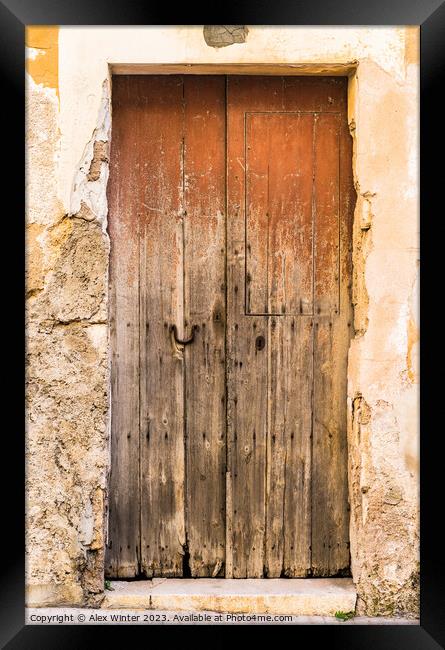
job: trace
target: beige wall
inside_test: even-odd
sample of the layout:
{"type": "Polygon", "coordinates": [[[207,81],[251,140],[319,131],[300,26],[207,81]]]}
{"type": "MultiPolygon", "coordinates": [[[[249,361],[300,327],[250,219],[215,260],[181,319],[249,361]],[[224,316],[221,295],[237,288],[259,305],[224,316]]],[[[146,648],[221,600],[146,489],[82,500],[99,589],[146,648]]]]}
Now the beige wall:
{"type": "Polygon", "coordinates": [[[149,71],[151,66],[169,64],[216,65],[243,64],[258,72],[260,64],[288,65],[287,72],[349,74],[349,126],[354,139],[354,176],[358,198],[353,228],[355,335],[350,351],[348,392],[352,569],[359,596],[358,612],[372,614],[417,614],[418,602],[418,158],[418,28],[249,27],[246,43],[218,49],[206,46],[200,26],[191,27],[51,28],[51,48],[42,45],[49,34],[28,32],[27,120],[28,380],[27,489],[28,599],[30,603],[93,603],[102,600],[103,519],[109,461],[109,374],[107,312],[108,241],[106,215],[107,150],[112,131],[110,103],[110,69],[149,71]]]}

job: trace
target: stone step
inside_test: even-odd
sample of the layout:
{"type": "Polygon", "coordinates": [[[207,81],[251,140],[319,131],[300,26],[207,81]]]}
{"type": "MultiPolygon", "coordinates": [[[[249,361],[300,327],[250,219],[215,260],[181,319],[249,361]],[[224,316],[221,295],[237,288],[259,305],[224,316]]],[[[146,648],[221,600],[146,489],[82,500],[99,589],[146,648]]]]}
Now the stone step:
{"type": "Polygon", "coordinates": [[[190,611],[206,611],[236,613],[255,613],[288,614],[302,616],[334,616],[336,611],[355,611],[356,591],[351,578],[284,579],[214,579],[210,578],[182,579],[161,578],[152,580],[130,581],[111,581],[112,590],[106,590],[102,608],[117,609],[146,609],[190,611]]]}

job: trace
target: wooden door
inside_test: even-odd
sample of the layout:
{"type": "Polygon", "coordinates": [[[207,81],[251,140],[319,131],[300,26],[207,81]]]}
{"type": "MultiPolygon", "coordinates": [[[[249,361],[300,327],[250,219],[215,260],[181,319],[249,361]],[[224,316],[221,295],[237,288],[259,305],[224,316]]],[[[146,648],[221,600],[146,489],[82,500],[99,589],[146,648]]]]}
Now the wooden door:
{"type": "Polygon", "coordinates": [[[346,423],[346,365],[351,323],[351,218],[352,212],[351,143],[346,124],[346,78],[210,76],[118,76],[113,79],[113,127],[109,184],[111,388],[111,463],[106,573],[111,577],[155,576],[232,577],[290,577],[334,575],[347,571],[349,564],[346,423]]]}

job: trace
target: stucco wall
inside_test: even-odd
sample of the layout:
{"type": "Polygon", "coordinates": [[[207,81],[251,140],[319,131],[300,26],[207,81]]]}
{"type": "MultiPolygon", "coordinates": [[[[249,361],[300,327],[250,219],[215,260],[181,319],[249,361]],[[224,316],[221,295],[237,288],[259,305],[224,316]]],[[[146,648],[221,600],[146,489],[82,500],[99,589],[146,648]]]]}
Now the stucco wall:
{"type": "Polygon", "coordinates": [[[289,64],[299,73],[349,72],[349,122],[354,141],[354,175],[358,199],[353,227],[355,335],[350,351],[348,392],[352,570],[358,593],[358,612],[370,614],[418,614],[418,307],[418,28],[363,28],[249,27],[246,42],[219,49],[206,46],[201,26],[189,27],[84,28],[76,27],[27,28],[27,311],[28,328],[27,487],[27,587],[29,604],[101,602],[103,586],[104,517],[109,456],[109,372],[107,315],[108,240],[106,194],[108,151],[111,129],[109,64],[122,71],[129,64],[289,64]]]}

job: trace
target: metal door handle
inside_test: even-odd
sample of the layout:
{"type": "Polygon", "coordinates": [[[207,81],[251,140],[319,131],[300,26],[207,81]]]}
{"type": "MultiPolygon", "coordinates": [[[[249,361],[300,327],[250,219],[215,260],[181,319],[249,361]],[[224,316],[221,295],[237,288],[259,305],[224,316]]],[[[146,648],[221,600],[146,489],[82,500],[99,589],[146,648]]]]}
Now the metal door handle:
{"type": "Polygon", "coordinates": [[[193,343],[195,335],[195,332],[198,328],[197,324],[192,327],[192,332],[190,337],[186,339],[182,340],[178,338],[177,333],[177,329],[176,325],[170,325],[169,331],[174,333],[173,334],[174,338],[176,344],[185,345],[187,345],[193,343]]]}

